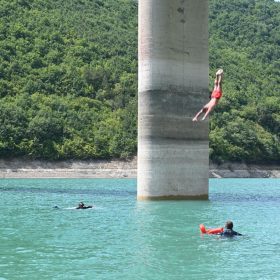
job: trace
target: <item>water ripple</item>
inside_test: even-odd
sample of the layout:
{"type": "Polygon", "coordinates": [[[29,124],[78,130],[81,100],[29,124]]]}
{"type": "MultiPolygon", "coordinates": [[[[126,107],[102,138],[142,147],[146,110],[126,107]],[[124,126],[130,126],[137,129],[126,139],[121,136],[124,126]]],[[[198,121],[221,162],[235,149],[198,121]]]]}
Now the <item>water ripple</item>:
{"type": "Polygon", "coordinates": [[[210,180],[210,201],[136,201],[136,180],[85,180],[62,180],[9,180],[1,181],[0,228],[0,277],[8,279],[46,280],[51,279],[94,279],[103,280],[125,279],[166,280],[229,279],[233,280],[248,279],[278,279],[280,258],[278,251],[280,243],[278,234],[280,221],[280,182],[273,180],[210,180]],[[222,239],[216,236],[200,235],[199,224],[204,222],[207,227],[221,227],[227,219],[232,219],[236,230],[244,234],[244,236],[232,239],[222,239]],[[75,205],[81,199],[97,206],[93,211],[69,211],[65,209],[56,211],[52,208],[55,204],[65,208],[75,205]]]}
{"type": "Polygon", "coordinates": [[[5,192],[26,193],[30,193],[61,194],[85,194],[99,196],[136,196],[136,190],[131,191],[127,190],[117,190],[95,189],[62,189],[60,188],[56,189],[54,188],[50,189],[46,189],[39,187],[38,188],[34,187],[0,187],[0,192],[5,192]]]}

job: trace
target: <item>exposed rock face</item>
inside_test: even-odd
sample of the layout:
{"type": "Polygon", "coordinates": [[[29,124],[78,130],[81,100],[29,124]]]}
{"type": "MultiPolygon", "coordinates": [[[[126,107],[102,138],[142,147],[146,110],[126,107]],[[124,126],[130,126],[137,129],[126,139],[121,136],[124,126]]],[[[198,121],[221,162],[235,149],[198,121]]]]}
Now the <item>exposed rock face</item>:
{"type": "Polygon", "coordinates": [[[136,159],[128,161],[115,160],[77,161],[68,161],[54,162],[48,161],[11,159],[12,160],[0,160],[0,178],[136,178],[137,168],[136,159]]]}
{"type": "Polygon", "coordinates": [[[210,169],[209,176],[212,178],[280,178],[280,166],[278,165],[258,165],[250,164],[250,165],[242,163],[226,163],[219,165],[212,163],[210,165],[210,169]]]}
{"type": "MultiPolygon", "coordinates": [[[[33,160],[35,161],[18,159],[0,160],[0,178],[137,178],[137,159],[134,158],[127,161],[117,160],[75,161],[66,161],[56,162],[33,160]]],[[[219,165],[212,163],[210,163],[209,178],[280,178],[280,165],[251,165],[236,163],[226,163],[219,165]]]]}

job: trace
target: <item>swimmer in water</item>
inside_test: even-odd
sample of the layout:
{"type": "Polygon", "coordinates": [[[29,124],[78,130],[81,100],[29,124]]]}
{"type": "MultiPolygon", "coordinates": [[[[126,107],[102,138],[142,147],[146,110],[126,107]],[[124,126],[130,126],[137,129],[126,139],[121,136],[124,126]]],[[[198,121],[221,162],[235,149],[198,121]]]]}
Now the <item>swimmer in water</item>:
{"type": "Polygon", "coordinates": [[[223,237],[228,237],[241,236],[243,235],[233,230],[233,222],[231,221],[227,221],[225,225],[225,230],[219,234],[219,235],[223,237]]]}
{"type": "Polygon", "coordinates": [[[80,202],[76,208],[77,209],[85,209],[92,208],[94,207],[90,205],[88,206],[84,206],[86,205],[82,202],[80,202]]]}

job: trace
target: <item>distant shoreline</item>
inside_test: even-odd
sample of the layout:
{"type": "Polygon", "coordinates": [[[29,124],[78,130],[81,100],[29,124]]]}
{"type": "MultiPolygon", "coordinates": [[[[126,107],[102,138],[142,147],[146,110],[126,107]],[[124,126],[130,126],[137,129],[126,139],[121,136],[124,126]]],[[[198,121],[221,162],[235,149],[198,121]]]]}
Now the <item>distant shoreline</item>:
{"type": "MultiPolygon", "coordinates": [[[[130,160],[86,160],[82,161],[78,160],[56,161],[25,160],[17,159],[0,159],[0,178],[137,178],[137,159],[134,158],[130,160]]],[[[239,163],[229,163],[231,162],[218,165],[214,163],[210,163],[209,172],[209,178],[280,178],[280,165],[251,165],[239,163]]]]}

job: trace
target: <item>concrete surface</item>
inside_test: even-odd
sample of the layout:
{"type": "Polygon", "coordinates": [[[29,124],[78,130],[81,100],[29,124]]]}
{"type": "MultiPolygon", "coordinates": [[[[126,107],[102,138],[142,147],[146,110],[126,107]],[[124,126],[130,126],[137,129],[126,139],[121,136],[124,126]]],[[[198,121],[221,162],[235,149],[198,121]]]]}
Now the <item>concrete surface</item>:
{"type": "Polygon", "coordinates": [[[138,49],[139,53],[138,112],[138,160],[137,193],[138,199],[192,199],[203,198],[207,199],[208,195],[209,154],[208,147],[208,121],[196,123],[192,122],[192,117],[208,100],[208,0],[152,0],[140,0],[139,5],[139,30],[138,49]]]}

